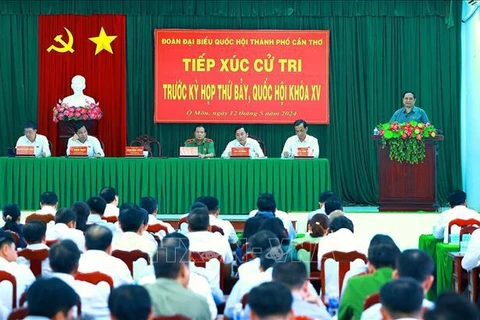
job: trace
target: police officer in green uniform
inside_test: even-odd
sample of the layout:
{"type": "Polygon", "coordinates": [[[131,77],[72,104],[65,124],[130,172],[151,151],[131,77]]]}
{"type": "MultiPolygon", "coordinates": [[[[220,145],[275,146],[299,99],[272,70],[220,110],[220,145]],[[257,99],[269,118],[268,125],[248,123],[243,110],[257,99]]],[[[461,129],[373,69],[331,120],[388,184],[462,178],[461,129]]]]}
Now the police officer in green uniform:
{"type": "Polygon", "coordinates": [[[200,158],[213,158],[215,155],[214,144],[213,139],[205,138],[206,134],[205,128],[201,125],[195,126],[194,134],[194,138],[189,139],[184,142],[184,147],[193,147],[198,146],[198,153],[200,158]]]}

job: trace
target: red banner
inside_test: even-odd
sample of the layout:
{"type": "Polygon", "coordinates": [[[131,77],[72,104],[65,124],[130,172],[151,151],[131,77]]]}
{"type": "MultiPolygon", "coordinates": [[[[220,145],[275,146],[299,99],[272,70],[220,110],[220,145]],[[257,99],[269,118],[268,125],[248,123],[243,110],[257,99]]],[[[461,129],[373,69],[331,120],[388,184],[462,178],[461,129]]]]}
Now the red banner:
{"type": "Polygon", "coordinates": [[[163,30],[155,30],[155,109],[154,122],[159,123],[179,122],[190,123],[291,123],[298,118],[305,119],[308,123],[329,124],[329,31],[280,31],[264,30],[260,31],[232,30],[163,30]]]}
{"type": "Polygon", "coordinates": [[[66,151],[58,138],[58,124],[53,122],[53,114],[52,110],[59,100],[73,94],[71,87],[71,79],[76,75],[82,75],[86,80],[86,87],[83,93],[99,102],[103,113],[103,118],[99,121],[98,138],[104,142],[106,156],[121,156],[124,152],[126,141],[126,59],[125,15],[93,15],[89,16],[73,15],[41,15],[39,19],[39,66],[38,115],[39,133],[45,134],[53,144],[57,155],[65,155],[66,151]]]}

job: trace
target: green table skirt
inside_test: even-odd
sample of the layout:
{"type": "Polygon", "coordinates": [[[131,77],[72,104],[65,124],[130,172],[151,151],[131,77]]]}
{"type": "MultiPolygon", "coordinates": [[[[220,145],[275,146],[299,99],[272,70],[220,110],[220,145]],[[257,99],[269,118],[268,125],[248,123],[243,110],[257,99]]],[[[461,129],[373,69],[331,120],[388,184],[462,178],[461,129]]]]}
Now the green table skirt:
{"type": "Polygon", "coordinates": [[[60,206],[69,206],[75,201],[86,201],[90,196],[97,195],[103,186],[114,186],[119,194],[120,203],[130,202],[137,203],[142,196],[152,196],[158,199],[160,213],[185,213],[196,198],[203,195],[213,195],[219,199],[221,214],[233,214],[246,213],[255,208],[258,195],[263,192],[272,192],[275,196],[278,208],[287,211],[309,211],[317,208],[318,198],[320,192],[331,188],[329,163],[327,159],[198,159],[159,158],[139,159],[114,158],[90,159],[54,158],[0,158],[0,172],[4,182],[0,186],[0,205],[13,202],[19,204],[22,210],[38,209],[40,194],[45,191],[54,191],[59,195],[60,206]]]}

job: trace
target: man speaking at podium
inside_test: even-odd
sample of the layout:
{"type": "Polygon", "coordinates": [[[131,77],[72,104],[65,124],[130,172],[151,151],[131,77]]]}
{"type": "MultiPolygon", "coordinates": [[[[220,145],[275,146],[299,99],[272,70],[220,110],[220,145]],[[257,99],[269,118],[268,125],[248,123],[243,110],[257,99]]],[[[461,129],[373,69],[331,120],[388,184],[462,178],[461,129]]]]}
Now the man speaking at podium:
{"type": "Polygon", "coordinates": [[[403,92],[403,101],[404,107],[396,111],[391,118],[389,122],[391,123],[396,122],[401,123],[405,123],[411,121],[416,121],[420,123],[428,123],[430,122],[424,110],[416,106],[415,105],[416,99],[414,93],[410,91],[403,92]]]}

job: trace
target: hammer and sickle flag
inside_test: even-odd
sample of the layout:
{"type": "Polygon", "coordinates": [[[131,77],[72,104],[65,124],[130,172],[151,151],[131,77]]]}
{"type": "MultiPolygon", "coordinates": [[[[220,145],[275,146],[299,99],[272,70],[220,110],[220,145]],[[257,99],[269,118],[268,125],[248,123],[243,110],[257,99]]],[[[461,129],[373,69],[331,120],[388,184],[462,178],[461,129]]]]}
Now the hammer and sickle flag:
{"type": "Polygon", "coordinates": [[[105,152],[107,156],[122,156],[125,148],[124,143],[126,139],[126,20],[124,15],[110,14],[88,15],[69,15],[39,15],[38,40],[39,67],[38,78],[38,123],[40,132],[47,135],[55,148],[55,155],[65,155],[66,149],[62,139],[59,135],[58,124],[52,121],[53,114],[52,109],[59,100],[73,94],[71,87],[71,79],[76,75],[83,75],[86,80],[86,87],[83,93],[99,102],[103,112],[103,117],[98,123],[98,137],[105,145],[105,152]]]}

